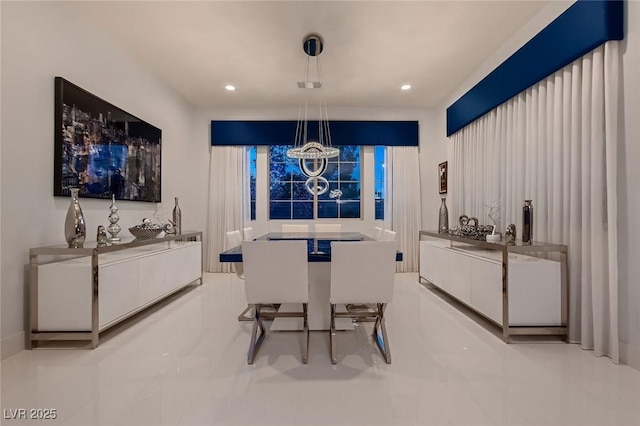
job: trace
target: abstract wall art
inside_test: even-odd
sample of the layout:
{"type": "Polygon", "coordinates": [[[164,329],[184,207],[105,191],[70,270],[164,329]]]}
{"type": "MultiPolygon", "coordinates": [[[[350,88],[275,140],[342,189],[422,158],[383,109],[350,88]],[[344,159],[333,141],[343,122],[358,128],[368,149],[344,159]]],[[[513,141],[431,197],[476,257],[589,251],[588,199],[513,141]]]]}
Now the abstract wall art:
{"type": "Polygon", "coordinates": [[[54,196],[70,196],[70,188],[79,188],[80,197],[111,199],[113,195],[118,200],[161,202],[161,130],[154,126],[101,99],[61,77],[55,77],[55,109],[54,196]]]}

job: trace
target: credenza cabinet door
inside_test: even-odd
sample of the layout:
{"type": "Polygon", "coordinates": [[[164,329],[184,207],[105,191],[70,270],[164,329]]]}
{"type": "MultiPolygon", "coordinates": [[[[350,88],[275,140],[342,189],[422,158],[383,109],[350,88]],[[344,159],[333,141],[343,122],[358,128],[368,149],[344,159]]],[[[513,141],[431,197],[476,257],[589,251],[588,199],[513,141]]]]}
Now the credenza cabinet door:
{"type": "Polygon", "coordinates": [[[438,286],[442,286],[446,285],[447,268],[444,266],[448,264],[447,256],[448,254],[443,247],[434,244],[430,242],[422,241],[420,243],[420,275],[425,279],[438,286]]]}
{"type": "Polygon", "coordinates": [[[480,312],[499,324],[503,324],[502,313],[502,306],[503,302],[502,293],[502,263],[484,259],[473,258],[469,258],[471,263],[471,278],[472,282],[471,289],[471,305],[480,312]]]}
{"type": "Polygon", "coordinates": [[[157,255],[142,257],[139,262],[140,282],[140,305],[145,305],[199,278],[201,273],[201,247],[199,243],[187,243],[170,249],[157,255]]]}
{"type": "Polygon", "coordinates": [[[468,256],[458,254],[455,250],[445,250],[446,256],[447,278],[445,286],[445,290],[467,305],[471,305],[471,285],[472,279],[471,268],[473,259],[468,256]]]}
{"type": "Polygon", "coordinates": [[[103,329],[106,325],[136,309],[139,305],[138,268],[138,263],[134,260],[128,260],[104,265],[99,268],[99,328],[103,329]]]}
{"type": "Polygon", "coordinates": [[[39,331],[85,331],[91,329],[92,296],[91,279],[92,281],[90,262],[83,258],[45,264],[38,266],[38,298],[40,302],[37,308],[39,327],[39,331]]]}
{"type": "Polygon", "coordinates": [[[550,260],[521,255],[514,255],[510,257],[509,270],[509,301],[510,325],[515,326],[529,325],[554,326],[562,323],[561,304],[562,300],[561,277],[561,263],[550,260]]]}

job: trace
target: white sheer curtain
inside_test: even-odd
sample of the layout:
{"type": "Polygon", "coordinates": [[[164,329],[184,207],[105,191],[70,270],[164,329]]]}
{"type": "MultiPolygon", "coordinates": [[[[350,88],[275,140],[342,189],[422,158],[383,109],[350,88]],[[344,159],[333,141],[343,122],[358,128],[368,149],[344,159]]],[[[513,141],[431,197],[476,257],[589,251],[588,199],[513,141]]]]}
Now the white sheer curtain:
{"type": "Polygon", "coordinates": [[[245,147],[227,146],[211,146],[208,218],[208,247],[207,272],[231,272],[231,264],[218,262],[219,253],[229,248],[226,243],[226,232],[233,230],[242,230],[245,223],[249,222],[250,218],[249,197],[248,198],[249,184],[247,151],[245,147]]]}
{"type": "Polygon", "coordinates": [[[503,231],[508,223],[515,223],[519,234],[522,229],[522,204],[525,199],[533,199],[534,211],[533,240],[566,244],[569,248],[569,332],[571,341],[580,342],[583,348],[594,349],[596,355],[607,355],[618,363],[618,273],[617,250],[617,152],[619,57],[618,42],[611,40],[503,104],[454,135],[450,176],[454,195],[452,205],[453,218],[463,214],[479,217],[481,223],[488,223],[484,205],[499,199],[502,204],[500,227],[503,231]]]}
{"type": "Polygon", "coordinates": [[[389,207],[385,212],[385,226],[390,228],[397,233],[398,249],[403,252],[403,261],[397,264],[397,272],[417,272],[419,255],[418,249],[419,245],[418,236],[421,226],[421,198],[418,147],[412,147],[402,146],[400,147],[387,147],[385,164],[387,176],[387,198],[390,202],[386,203],[389,207]]]}

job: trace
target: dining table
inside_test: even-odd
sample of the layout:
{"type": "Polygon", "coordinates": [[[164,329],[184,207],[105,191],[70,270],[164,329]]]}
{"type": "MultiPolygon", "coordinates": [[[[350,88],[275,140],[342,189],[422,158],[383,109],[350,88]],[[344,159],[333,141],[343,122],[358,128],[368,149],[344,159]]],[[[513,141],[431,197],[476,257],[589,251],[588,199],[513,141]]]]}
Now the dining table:
{"type": "MultiPolygon", "coordinates": [[[[330,290],[331,268],[331,243],[337,241],[373,241],[371,237],[359,232],[293,232],[289,233],[271,232],[254,239],[262,241],[307,240],[309,284],[308,321],[309,330],[330,330],[330,290]]],[[[298,318],[276,318],[271,326],[271,330],[285,331],[290,330],[302,330],[302,320],[298,318]]],[[[242,263],[242,246],[228,248],[229,249],[219,254],[219,261],[223,263],[242,263]]],[[[354,328],[350,319],[340,318],[336,320],[336,330],[349,330],[354,328]]],[[[403,252],[396,250],[396,261],[403,261],[403,252]]],[[[290,310],[296,310],[285,304],[280,307],[283,311],[290,310]]],[[[345,310],[345,306],[338,306],[338,311],[345,310]]]]}

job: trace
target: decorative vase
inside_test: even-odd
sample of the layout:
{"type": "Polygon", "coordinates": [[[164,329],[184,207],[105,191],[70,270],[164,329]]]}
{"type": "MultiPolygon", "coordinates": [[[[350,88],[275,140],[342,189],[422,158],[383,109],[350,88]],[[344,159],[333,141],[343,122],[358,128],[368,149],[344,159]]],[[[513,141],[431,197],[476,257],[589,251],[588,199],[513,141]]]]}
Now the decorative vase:
{"type": "Polygon", "coordinates": [[[516,226],[515,224],[511,224],[506,228],[505,235],[505,240],[508,244],[512,244],[515,243],[516,235],[516,226]]]}
{"type": "Polygon", "coordinates": [[[442,200],[439,212],[438,233],[444,233],[448,232],[449,228],[448,221],[448,209],[446,205],[446,198],[442,196],[441,200],[442,200]]]}
{"type": "Polygon", "coordinates": [[[120,237],[117,237],[118,232],[120,232],[121,228],[117,223],[119,220],[118,207],[116,206],[115,195],[112,195],[112,203],[109,209],[110,213],[108,217],[110,224],[107,228],[107,230],[111,236],[108,240],[110,242],[117,242],[121,240],[120,237]]]}
{"type": "Polygon", "coordinates": [[[533,211],[532,200],[525,200],[523,207],[523,223],[522,242],[526,244],[531,244],[533,233],[533,211]]]}
{"type": "Polygon", "coordinates": [[[175,234],[177,235],[181,235],[182,231],[181,222],[181,212],[180,208],[178,204],[178,197],[175,197],[175,205],[173,211],[172,219],[175,230],[175,234]]]}
{"type": "Polygon", "coordinates": [[[71,203],[67,212],[65,223],[65,237],[69,248],[82,248],[86,237],[86,228],[85,219],[81,208],[79,204],[78,196],[79,190],[78,188],[71,188],[71,203]]]}
{"type": "Polygon", "coordinates": [[[99,225],[97,229],[96,242],[97,240],[97,247],[106,247],[107,245],[107,233],[103,225],[99,225]]]}

